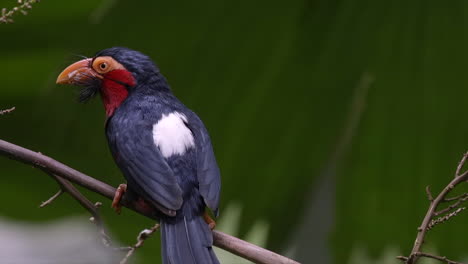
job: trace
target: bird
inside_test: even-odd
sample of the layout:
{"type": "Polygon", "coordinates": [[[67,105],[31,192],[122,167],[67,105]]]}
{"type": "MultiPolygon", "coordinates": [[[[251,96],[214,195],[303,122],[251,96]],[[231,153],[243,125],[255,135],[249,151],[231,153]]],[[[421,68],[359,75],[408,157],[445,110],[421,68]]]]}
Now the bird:
{"type": "Polygon", "coordinates": [[[127,184],[120,184],[111,206],[120,213],[120,200],[124,194],[126,199],[153,211],[161,223],[161,256],[164,264],[214,264],[219,262],[213,250],[213,229],[216,222],[207,214],[208,208],[217,218],[221,186],[220,171],[216,161],[210,137],[206,128],[199,116],[183,104],[174,94],[167,81],[150,57],[138,51],[123,47],[114,47],[98,51],[93,57],[81,59],[67,67],[59,74],[56,83],[81,87],[78,100],[84,103],[99,94],[105,109],[105,133],[113,159],[125,178],[127,184]]]}

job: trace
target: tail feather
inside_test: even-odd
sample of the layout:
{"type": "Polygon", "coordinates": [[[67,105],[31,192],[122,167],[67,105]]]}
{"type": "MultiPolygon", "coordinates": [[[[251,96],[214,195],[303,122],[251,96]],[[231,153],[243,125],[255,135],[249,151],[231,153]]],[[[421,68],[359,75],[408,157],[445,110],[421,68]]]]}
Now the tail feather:
{"type": "Polygon", "coordinates": [[[185,217],[179,221],[169,222],[162,221],[161,231],[163,263],[166,264],[220,264],[212,248],[213,240],[212,232],[201,216],[192,219],[188,219],[185,217]]]}

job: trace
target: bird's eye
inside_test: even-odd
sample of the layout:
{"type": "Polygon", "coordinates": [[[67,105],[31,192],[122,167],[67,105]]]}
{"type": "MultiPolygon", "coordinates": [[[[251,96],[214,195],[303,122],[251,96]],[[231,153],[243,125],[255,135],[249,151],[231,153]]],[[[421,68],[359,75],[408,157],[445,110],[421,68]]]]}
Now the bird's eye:
{"type": "Polygon", "coordinates": [[[124,67],[112,58],[108,56],[104,56],[102,57],[98,57],[93,60],[92,65],[93,70],[102,75],[114,70],[119,69],[124,69],[124,67]]]}

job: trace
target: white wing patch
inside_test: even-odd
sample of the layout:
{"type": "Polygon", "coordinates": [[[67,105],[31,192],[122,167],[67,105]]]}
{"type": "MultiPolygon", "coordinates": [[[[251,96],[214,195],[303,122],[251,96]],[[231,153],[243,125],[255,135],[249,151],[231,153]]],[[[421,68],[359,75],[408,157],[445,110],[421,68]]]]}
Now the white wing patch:
{"type": "Polygon", "coordinates": [[[175,154],[182,155],[186,152],[186,150],[194,146],[194,139],[191,130],[183,123],[187,121],[186,116],[178,112],[174,112],[167,115],[163,114],[161,118],[158,122],[153,125],[153,138],[156,145],[160,150],[163,156],[167,158],[175,154]]]}

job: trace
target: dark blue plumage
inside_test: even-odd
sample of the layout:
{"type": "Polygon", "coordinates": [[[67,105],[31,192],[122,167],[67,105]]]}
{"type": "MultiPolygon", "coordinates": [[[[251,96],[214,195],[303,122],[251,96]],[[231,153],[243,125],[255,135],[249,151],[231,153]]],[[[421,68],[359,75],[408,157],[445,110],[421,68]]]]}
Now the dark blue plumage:
{"type": "Polygon", "coordinates": [[[157,90],[146,89],[141,91],[137,87],[108,121],[106,132],[111,150],[116,162],[126,178],[128,183],[128,190],[136,196],[142,196],[158,208],[164,213],[161,217],[162,225],[161,233],[162,237],[164,263],[218,263],[212,249],[212,236],[211,231],[202,217],[206,205],[217,214],[218,207],[220,183],[219,174],[212,150],[210,141],[203,124],[195,114],[186,108],[173,96],[157,90]],[[188,118],[187,126],[192,130],[197,147],[188,150],[184,155],[173,155],[165,160],[155,145],[151,133],[153,124],[160,120],[163,114],[168,114],[175,111],[182,113],[188,118]]]}
{"type": "MultiPolygon", "coordinates": [[[[155,64],[145,54],[125,48],[110,48],[97,53],[95,57],[110,56],[132,73],[136,84],[132,86],[125,85],[128,95],[108,118],[106,125],[106,133],[111,151],[115,161],[127,180],[127,196],[135,199],[142,197],[158,209],[161,221],[162,251],[164,263],[179,264],[219,263],[212,249],[213,240],[211,231],[203,218],[205,207],[209,207],[217,216],[220,190],[220,176],[209,136],[205,127],[199,117],[180,102],[172,93],[166,81],[155,64]]],[[[125,84],[115,80],[117,84],[125,84]]]]}

